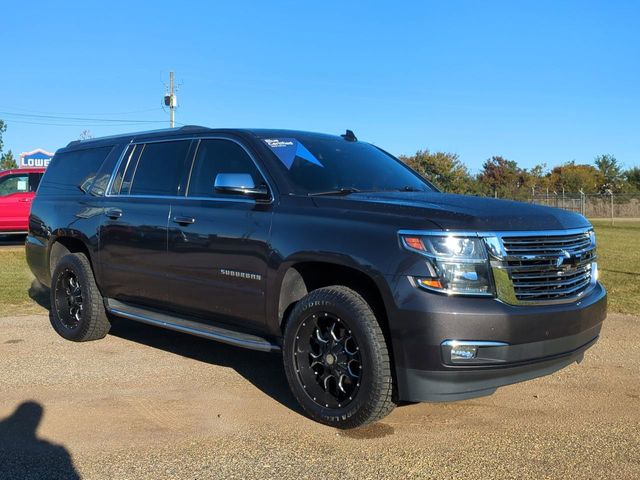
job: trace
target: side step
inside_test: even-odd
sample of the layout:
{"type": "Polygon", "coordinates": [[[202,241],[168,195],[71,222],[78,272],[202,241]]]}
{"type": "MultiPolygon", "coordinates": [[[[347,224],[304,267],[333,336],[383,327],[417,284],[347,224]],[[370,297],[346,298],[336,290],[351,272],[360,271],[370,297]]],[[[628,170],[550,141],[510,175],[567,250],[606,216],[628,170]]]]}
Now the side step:
{"type": "Polygon", "coordinates": [[[147,324],[196,336],[244,348],[266,352],[280,351],[280,347],[259,336],[238,332],[205,324],[191,320],[134,306],[112,299],[106,298],[105,303],[106,309],[114,315],[147,324]]]}

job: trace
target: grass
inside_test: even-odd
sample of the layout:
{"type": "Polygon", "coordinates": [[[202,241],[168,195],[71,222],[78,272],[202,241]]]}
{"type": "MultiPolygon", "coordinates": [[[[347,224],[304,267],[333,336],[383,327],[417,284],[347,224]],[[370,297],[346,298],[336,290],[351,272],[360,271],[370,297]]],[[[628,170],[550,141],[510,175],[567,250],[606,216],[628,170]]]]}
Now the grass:
{"type": "Polygon", "coordinates": [[[43,312],[42,308],[34,299],[41,300],[43,293],[36,283],[26,263],[24,249],[19,247],[14,249],[0,250],[0,316],[30,313],[43,312]]]}
{"type": "MultiPolygon", "coordinates": [[[[600,279],[608,290],[609,296],[609,311],[640,315],[640,221],[618,221],[612,226],[610,220],[593,220],[597,236],[598,246],[600,279]]],[[[25,262],[24,249],[19,248],[0,251],[0,316],[29,313],[43,312],[42,307],[38,304],[47,304],[48,293],[37,286],[25,262]]]]}
{"type": "Polygon", "coordinates": [[[609,296],[609,311],[632,314],[640,314],[640,221],[615,221],[613,226],[610,220],[593,220],[598,244],[598,263],[600,275],[600,279],[607,289],[609,296]]]}

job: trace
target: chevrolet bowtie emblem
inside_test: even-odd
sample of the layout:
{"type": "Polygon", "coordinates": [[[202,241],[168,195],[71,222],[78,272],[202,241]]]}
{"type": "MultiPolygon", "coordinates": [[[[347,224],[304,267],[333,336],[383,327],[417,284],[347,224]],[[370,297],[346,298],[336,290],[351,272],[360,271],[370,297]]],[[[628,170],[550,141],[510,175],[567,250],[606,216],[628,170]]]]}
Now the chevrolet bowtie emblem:
{"type": "Polygon", "coordinates": [[[563,250],[561,254],[557,257],[556,262],[556,267],[558,268],[562,267],[565,263],[565,261],[570,259],[571,257],[572,256],[568,252],[563,250]]]}

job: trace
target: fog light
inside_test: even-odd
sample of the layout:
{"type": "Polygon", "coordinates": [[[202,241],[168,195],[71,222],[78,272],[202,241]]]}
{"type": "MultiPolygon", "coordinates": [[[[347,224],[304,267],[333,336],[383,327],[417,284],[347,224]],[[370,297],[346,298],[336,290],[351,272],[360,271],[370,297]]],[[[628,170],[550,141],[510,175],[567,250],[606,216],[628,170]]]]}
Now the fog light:
{"type": "Polygon", "coordinates": [[[445,364],[461,365],[466,364],[473,364],[471,365],[502,363],[506,361],[509,347],[508,343],[492,341],[447,340],[441,343],[442,353],[442,357],[445,364]]]}
{"type": "Polygon", "coordinates": [[[452,345],[451,350],[451,360],[467,360],[471,359],[476,358],[477,354],[477,346],[473,345],[452,345]]]}

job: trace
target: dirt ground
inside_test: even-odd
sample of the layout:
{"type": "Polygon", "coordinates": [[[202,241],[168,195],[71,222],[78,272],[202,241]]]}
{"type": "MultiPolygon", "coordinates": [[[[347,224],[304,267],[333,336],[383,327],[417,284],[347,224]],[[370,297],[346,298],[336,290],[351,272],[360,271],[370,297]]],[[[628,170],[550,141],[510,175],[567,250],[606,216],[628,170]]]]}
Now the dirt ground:
{"type": "Polygon", "coordinates": [[[640,317],[609,315],[600,342],[587,353],[584,361],[548,377],[501,389],[493,396],[450,404],[420,404],[402,407],[378,424],[346,433],[314,423],[302,415],[289,392],[278,355],[246,351],[122,320],[116,321],[111,334],[102,341],[79,344],[64,341],[53,332],[45,315],[0,317],[0,478],[183,478],[313,478],[370,479],[385,478],[606,478],[627,479],[640,478],[640,317]]]}

